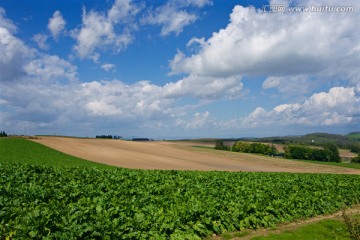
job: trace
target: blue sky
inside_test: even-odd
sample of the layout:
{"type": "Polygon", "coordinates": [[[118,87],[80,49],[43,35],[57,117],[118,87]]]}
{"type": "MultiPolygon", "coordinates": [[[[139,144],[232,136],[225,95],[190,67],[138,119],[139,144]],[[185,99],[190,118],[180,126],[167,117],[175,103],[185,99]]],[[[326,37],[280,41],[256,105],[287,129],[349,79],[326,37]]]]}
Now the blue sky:
{"type": "Polygon", "coordinates": [[[360,30],[358,26],[360,18],[358,1],[297,1],[275,0],[271,1],[199,0],[134,1],[128,0],[90,1],[0,0],[0,113],[0,129],[12,134],[47,134],[89,136],[104,134],[157,138],[273,136],[303,134],[312,132],[347,133],[360,130],[360,30]],[[315,6],[328,6],[334,9],[330,11],[289,12],[288,6],[310,7],[315,6]],[[263,5],[280,6],[286,7],[283,13],[268,13],[263,11],[263,5]],[[345,11],[335,9],[340,6],[352,8],[345,11]]]}

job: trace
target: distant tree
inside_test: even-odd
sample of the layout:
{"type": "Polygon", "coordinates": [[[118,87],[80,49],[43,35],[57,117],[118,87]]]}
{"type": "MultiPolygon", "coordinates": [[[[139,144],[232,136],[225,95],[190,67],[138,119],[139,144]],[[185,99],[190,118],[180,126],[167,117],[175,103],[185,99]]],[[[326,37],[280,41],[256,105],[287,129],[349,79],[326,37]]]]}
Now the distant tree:
{"type": "Polygon", "coordinates": [[[253,143],[249,146],[251,146],[251,148],[250,152],[253,153],[264,153],[264,152],[266,148],[264,144],[258,143],[253,143]]]}
{"type": "Polygon", "coordinates": [[[5,131],[1,131],[0,133],[0,137],[7,137],[8,136],[6,132],[5,131]]]}
{"type": "Polygon", "coordinates": [[[230,150],[230,148],[224,144],[224,142],[220,140],[217,140],[215,144],[215,145],[214,149],[219,150],[228,150],[226,151],[230,150]]]}
{"type": "Polygon", "coordinates": [[[312,156],[312,149],[309,148],[305,146],[291,145],[289,145],[289,146],[285,148],[285,157],[288,158],[293,159],[297,159],[310,160],[312,156]]]}
{"type": "Polygon", "coordinates": [[[360,163],[360,152],[357,157],[352,158],[351,161],[353,163],[360,163]]]}
{"type": "Polygon", "coordinates": [[[337,146],[335,144],[331,143],[328,143],[324,145],[324,150],[326,153],[328,157],[328,161],[333,162],[341,162],[341,159],[339,155],[339,151],[337,146]]]}
{"type": "Polygon", "coordinates": [[[328,161],[328,157],[326,153],[327,152],[322,149],[313,149],[312,152],[312,158],[311,158],[312,160],[323,161],[328,161]]]}
{"type": "Polygon", "coordinates": [[[96,135],[96,138],[102,138],[109,139],[113,139],[113,136],[111,135],[96,135]]]}
{"type": "Polygon", "coordinates": [[[269,152],[269,155],[276,155],[277,153],[276,147],[272,144],[271,144],[269,152]]]}
{"type": "Polygon", "coordinates": [[[360,143],[352,143],[350,146],[350,151],[356,153],[360,153],[360,143]]]}

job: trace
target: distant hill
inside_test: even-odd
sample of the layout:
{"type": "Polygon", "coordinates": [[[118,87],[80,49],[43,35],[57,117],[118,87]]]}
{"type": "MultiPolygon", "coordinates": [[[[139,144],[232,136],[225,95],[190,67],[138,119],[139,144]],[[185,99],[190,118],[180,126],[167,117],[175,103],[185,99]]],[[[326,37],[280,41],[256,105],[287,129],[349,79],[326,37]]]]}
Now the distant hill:
{"type": "Polygon", "coordinates": [[[352,132],[348,134],[345,136],[356,141],[359,141],[360,143],[360,132],[352,132]]]}
{"type": "Polygon", "coordinates": [[[192,139],[182,139],[182,141],[207,142],[212,143],[218,140],[224,141],[227,145],[231,144],[236,141],[257,142],[264,142],[276,144],[286,144],[305,145],[322,146],[327,143],[332,143],[337,145],[338,147],[343,148],[351,149],[352,152],[360,153],[360,132],[353,132],[346,135],[335,134],[325,133],[312,133],[304,135],[290,136],[280,136],[257,138],[248,137],[242,138],[228,138],[220,139],[214,138],[192,139]]]}
{"type": "Polygon", "coordinates": [[[294,144],[317,145],[322,145],[326,143],[333,143],[340,147],[348,148],[352,145],[357,141],[360,141],[360,132],[354,132],[347,135],[334,134],[324,133],[312,133],[300,136],[278,136],[274,137],[254,138],[241,138],[236,140],[242,141],[265,142],[283,144],[294,144]]]}
{"type": "Polygon", "coordinates": [[[312,134],[307,134],[301,137],[301,140],[311,143],[315,143],[313,144],[320,143],[335,143],[339,145],[349,144],[353,141],[346,136],[345,136],[337,134],[319,133],[310,133],[312,134]]]}

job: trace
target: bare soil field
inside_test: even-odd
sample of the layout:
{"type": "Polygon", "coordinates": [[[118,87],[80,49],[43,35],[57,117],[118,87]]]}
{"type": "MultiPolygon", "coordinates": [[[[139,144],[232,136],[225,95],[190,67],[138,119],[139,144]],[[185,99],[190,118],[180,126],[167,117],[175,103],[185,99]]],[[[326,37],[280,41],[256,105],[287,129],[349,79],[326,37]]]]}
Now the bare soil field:
{"type": "Polygon", "coordinates": [[[211,143],[171,141],[137,142],[115,140],[103,139],[89,139],[54,137],[42,137],[32,141],[34,141],[65,153],[74,156],[92,161],[120,167],[136,169],[152,169],[175,170],[198,170],[245,171],[268,172],[288,172],[321,173],[356,174],[360,174],[360,170],[340,167],[295,161],[272,157],[251,154],[239,153],[224,151],[216,151],[211,149],[195,148],[191,146],[212,146],[211,143]]]}

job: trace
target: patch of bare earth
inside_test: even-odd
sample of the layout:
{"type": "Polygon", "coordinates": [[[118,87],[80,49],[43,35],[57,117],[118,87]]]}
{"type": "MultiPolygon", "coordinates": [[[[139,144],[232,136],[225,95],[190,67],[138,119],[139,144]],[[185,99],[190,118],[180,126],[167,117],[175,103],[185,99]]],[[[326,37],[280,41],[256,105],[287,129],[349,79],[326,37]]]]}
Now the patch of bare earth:
{"type": "Polygon", "coordinates": [[[273,172],[291,172],[316,173],[360,174],[360,170],[326,165],[322,165],[288,160],[272,157],[223,151],[215,151],[207,149],[193,148],[192,145],[197,145],[209,146],[209,143],[177,142],[158,141],[154,142],[138,142],[102,139],[89,139],[54,137],[41,137],[32,141],[34,141],[65,153],[74,156],[92,161],[125,168],[140,169],[187,170],[203,170],[207,171],[211,170],[232,171],[273,172]]]}

